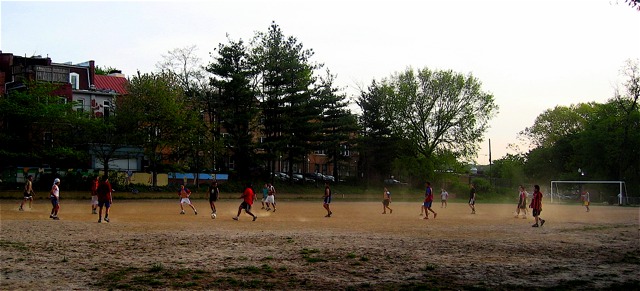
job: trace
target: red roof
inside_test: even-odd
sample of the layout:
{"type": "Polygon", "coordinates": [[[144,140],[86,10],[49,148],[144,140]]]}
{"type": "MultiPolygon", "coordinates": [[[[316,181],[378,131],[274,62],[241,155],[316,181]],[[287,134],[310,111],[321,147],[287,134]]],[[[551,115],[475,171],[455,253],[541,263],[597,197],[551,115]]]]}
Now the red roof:
{"type": "Polygon", "coordinates": [[[128,81],[126,78],[122,77],[111,76],[99,75],[95,75],[95,85],[97,90],[112,90],[122,95],[127,94],[126,86],[128,81]]]}

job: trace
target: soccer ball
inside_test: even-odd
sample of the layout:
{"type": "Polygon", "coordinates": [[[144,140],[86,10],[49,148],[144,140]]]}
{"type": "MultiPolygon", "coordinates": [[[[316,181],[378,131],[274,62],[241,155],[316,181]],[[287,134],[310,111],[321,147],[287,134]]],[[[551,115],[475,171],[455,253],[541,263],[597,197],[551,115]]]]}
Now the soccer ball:
{"type": "Polygon", "coordinates": [[[212,213],[211,216],[212,219],[216,219],[216,215],[217,217],[216,213],[212,213]]]}

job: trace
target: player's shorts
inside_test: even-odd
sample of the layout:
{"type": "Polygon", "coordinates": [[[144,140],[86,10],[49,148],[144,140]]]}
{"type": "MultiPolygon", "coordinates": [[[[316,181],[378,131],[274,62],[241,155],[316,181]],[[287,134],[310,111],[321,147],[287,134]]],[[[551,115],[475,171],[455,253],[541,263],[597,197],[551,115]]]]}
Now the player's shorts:
{"type": "Polygon", "coordinates": [[[383,199],[382,203],[383,203],[384,206],[388,206],[390,204],[390,200],[388,199],[383,199]]]}
{"type": "Polygon", "coordinates": [[[23,199],[26,200],[32,199],[33,197],[30,193],[26,192],[24,192],[23,195],[23,199]]]}
{"type": "Polygon", "coordinates": [[[219,197],[219,195],[210,195],[209,200],[209,202],[213,202],[218,201],[219,197]]]}
{"type": "Polygon", "coordinates": [[[447,199],[441,199],[441,202],[447,202],[447,199]]]}
{"type": "Polygon", "coordinates": [[[51,203],[54,208],[56,206],[59,205],[59,199],[58,199],[54,196],[50,196],[51,203]]]}
{"type": "Polygon", "coordinates": [[[533,210],[532,212],[534,217],[539,216],[542,210],[533,209],[533,210]]]}
{"type": "Polygon", "coordinates": [[[250,211],[251,209],[251,205],[246,202],[243,201],[240,205],[240,208],[246,211],[250,211]]]}
{"type": "Polygon", "coordinates": [[[427,208],[431,208],[432,206],[432,201],[428,201],[430,202],[423,202],[423,206],[427,208]]]}
{"type": "Polygon", "coordinates": [[[469,205],[475,205],[475,199],[471,198],[470,200],[469,198],[469,205]]]}
{"type": "Polygon", "coordinates": [[[98,204],[99,207],[103,207],[103,206],[107,208],[110,208],[111,203],[109,202],[111,201],[99,201],[98,204]]]}
{"type": "Polygon", "coordinates": [[[326,204],[330,204],[331,202],[331,196],[327,196],[329,197],[325,197],[323,201],[325,205],[326,204]]]}
{"type": "Polygon", "coordinates": [[[185,204],[183,203],[190,204],[191,204],[191,202],[189,198],[181,198],[180,204],[185,204]]]}
{"type": "Polygon", "coordinates": [[[271,203],[271,204],[275,203],[275,199],[273,195],[269,195],[268,197],[267,195],[267,199],[266,197],[264,202],[267,203],[271,203]]]}
{"type": "Polygon", "coordinates": [[[91,205],[98,205],[99,199],[98,201],[98,197],[99,196],[95,195],[91,197],[91,205]]]}
{"type": "Polygon", "coordinates": [[[589,206],[590,204],[590,202],[588,201],[583,201],[583,206],[589,206]]]}

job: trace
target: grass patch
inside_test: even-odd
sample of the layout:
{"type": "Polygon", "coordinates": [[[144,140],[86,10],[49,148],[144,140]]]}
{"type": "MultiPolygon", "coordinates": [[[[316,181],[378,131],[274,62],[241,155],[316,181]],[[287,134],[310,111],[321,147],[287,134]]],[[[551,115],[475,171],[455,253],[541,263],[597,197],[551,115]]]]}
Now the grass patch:
{"type": "Polygon", "coordinates": [[[350,253],[346,255],[346,258],[353,259],[357,257],[354,253],[350,253]]]}
{"type": "Polygon", "coordinates": [[[132,267],[125,268],[108,273],[98,280],[96,284],[100,289],[115,289],[138,290],[161,289],[166,288],[175,289],[197,289],[201,286],[205,286],[212,280],[206,271],[197,269],[193,270],[186,268],[168,268],[160,263],[154,263],[151,267],[144,269],[140,269],[132,267]]]}
{"type": "Polygon", "coordinates": [[[149,272],[153,273],[157,273],[162,271],[164,268],[162,264],[160,263],[155,263],[149,270],[149,272]]]}
{"type": "Polygon", "coordinates": [[[317,249],[311,249],[303,248],[300,253],[303,255],[306,255],[318,253],[321,252],[317,249]]]}
{"type": "Polygon", "coordinates": [[[305,257],[306,261],[310,263],[325,262],[327,261],[327,259],[314,257],[305,257]]]}
{"type": "Polygon", "coordinates": [[[427,264],[424,269],[426,271],[432,271],[437,269],[437,265],[431,264],[427,264]]]}
{"type": "Polygon", "coordinates": [[[244,275],[268,274],[274,273],[275,271],[272,267],[266,264],[263,264],[263,265],[259,267],[253,266],[247,266],[235,268],[229,268],[223,269],[224,272],[237,274],[244,275]]]}
{"type": "Polygon", "coordinates": [[[325,262],[328,260],[326,259],[317,257],[313,257],[309,255],[320,253],[321,252],[317,249],[311,249],[303,248],[300,253],[302,254],[303,259],[310,263],[325,262]]]}
{"type": "Polygon", "coordinates": [[[21,251],[26,251],[29,249],[28,248],[25,243],[19,242],[13,242],[5,240],[0,240],[0,249],[10,248],[15,249],[21,251]]]}

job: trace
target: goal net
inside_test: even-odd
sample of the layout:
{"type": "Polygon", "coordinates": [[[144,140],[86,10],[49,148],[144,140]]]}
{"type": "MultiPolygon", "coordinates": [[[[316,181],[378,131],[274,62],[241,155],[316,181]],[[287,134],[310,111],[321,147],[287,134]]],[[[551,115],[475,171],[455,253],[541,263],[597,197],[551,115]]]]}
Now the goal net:
{"type": "Polygon", "coordinates": [[[626,193],[627,193],[625,181],[551,181],[550,193],[551,203],[558,202],[570,202],[581,201],[583,198],[583,193],[591,202],[600,203],[607,203],[611,205],[623,205],[628,204],[626,193]]]}

